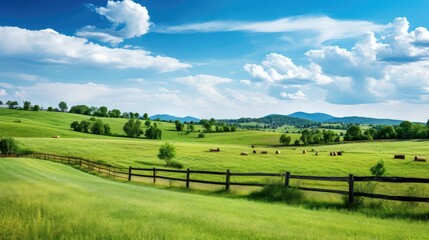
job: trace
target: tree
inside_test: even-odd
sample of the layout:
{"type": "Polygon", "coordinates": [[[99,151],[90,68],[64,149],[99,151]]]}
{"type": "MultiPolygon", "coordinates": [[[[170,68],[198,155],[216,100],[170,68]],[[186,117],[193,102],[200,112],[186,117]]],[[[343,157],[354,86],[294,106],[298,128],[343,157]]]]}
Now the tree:
{"type": "Polygon", "coordinates": [[[397,131],[399,136],[397,137],[404,139],[410,139],[414,137],[413,134],[412,127],[413,129],[413,123],[412,123],[409,121],[402,121],[399,126],[397,131]]]}
{"type": "Polygon", "coordinates": [[[18,147],[16,142],[14,138],[8,137],[6,138],[1,138],[0,141],[0,150],[1,154],[7,155],[14,154],[18,153],[18,147]]]}
{"type": "Polygon", "coordinates": [[[392,126],[388,125],[387,126],[383,126],[377,133],[375,136],[376,139],[395,139],[397,136],[397,134],[395,130],[392,126]]]}
{"type": "Polygon", "coordinates": [[[109,111],[109,116],[113,118],[117,118],[121,117],[121,111],[117,109],[112,109],[114,110],[109,111]]]}
{"type": "Polygon", "coordinates": [[[67,103],[63,101],[61,101],[58,106],[59,106],[59,107],[62,112],[66,112],[68,109],[67,103]]]}
{"type": "Polygon", "coordinates": [[[53,110],[53,108],[51,106],[47,108],[47,112],[48,111],[52,112],[53,110]]]}
{"type": "Polygon", "coordinates": [[[385,175],[386,171],[386,168],[384,166],[384,162],[385,161],[381,160],[380,161],[370,168],[370,170],[371,174],[375,176],[380,177],[384,175],[385,175]]]}
{"type": "Polygon", "coordinates": [[[162,133],[161,129],[158,129],[155,125],[154,123],[154,126],[149,127],[145,132],[145,135],[147,139],[161,139],[162,135],[162,133]]]}
{"type": "Polygon", "coordinates": [[[108,117],[108,108],[105,106],[101,106],[100,109],[99,107],[97,113],[96,111],[94,115],[101,117],[108,117]]]}
{"type": "Polygon", "coordinates": [[[70,108],[69,113],[81,114],[90,115],[91,111],[91,110],[88,106],[84,105],[75,105],[70,108]]]}
{"type": "Polygon", "coordinates": [[[75,131],[79,131],[79,132],[83,131],[79,128],[80,125],[78,121],[75,121],[70,124],[70,128],[71,128],[75,131]]]}
{"type": "Polygon", "coordinates": [[[176,130],[179,131],[183,131],[184,127],[184,124],[183,124],[179,122],[180,123],[176,123],[176,130]]]}
{"type": "Polygon", "coordinates": [[[344,140],[349,141],[353,141],[360,140],[364,137],[363,136],[361,129],[358,125],[354,125],[350,126],[346,133],[344,137],[344,140]]]}
{"type": "Polygon", "coordinates": [[[323,136],[323,140],[325,144],[328,144],[334,142],[337,136],[337,135],[334,131],[330,130],[323,130],[322,134],[323,136]]]}
{"type": "Polygon", "coordinates": [[[137,118],[139,118],[140,114],[139,116],[139,113],[135,112],[137,113],[134,113],[134,117],[137,118]]]}
{"type": "Polygon", "coordinates": [[[127,135],[129,137],[135,138],[140,136],[143,133],[141,129],[140,130],[141,122],[141,121],[137,119],[138,120],[133,119],[129,119],[125,124],[123,128],[124,131],[127,135]]]}
{"type": "Polygon", "coordinates": [[[7,104],[9,109],[14,109],[19,105],[17,101],[10,101],[10,100],[6,102],[6,106],[7,104]]]}
{"type": "Polygon", "coordinates": [[[151,122],[148,120],[145,121],[145,126],[149,128],[151,126],[151,122]]]}
{"type": "Polygon", "coordinates": [[[160,147],[159,150],[159,154],[157,155],[159,159],[164,160],[166,161],[166,165],[170,167],[171,161],[176,155],[176,151],[175,148],[172,144],[166,143],[160,147]]]}
{"type": "Polygon", "coordinates": [[[105,130],[103,121],[99,119],[100,120],[94,121],[96,122],[92,125],[91,130],[91,132],[94,134],[103,135],[105,134],[105,130]]]}
{"type": "Polygon", "coordinates": [[[34,105],[33,107],[33,111],[39,111],[40,110],[40,106],[38,105],[34,105]]]}
{"type": "Polygon", "coordinates": [[[111,135],[111,128],[109,124],[104,124],[104,134],[107,135],[111,135]]]}
{"type": "MultiPolygon", "coordinates": [[[[3,105],[3,103],[4,102],[0,101],[0,105],[3,105]]],[[[428,119],[428,121],[429,121],[429,120],[428,119]]]]}
{"type": "Polygon", "coordinates": [[[26,110],[30,110],[31,106],[31,102],[29,101],[24,101],[23,104],[23,109],[26,110]]]}
{"type": "Polygon", "coordinates": [[[193,132],[195,130],[195,126],[193,124],[189,124],[191,125],[188,125],[190,131],[193,132]]]}
{"type": "Polygon", "coordinates": [[[283,144],[284,145],[289,145],[291,141],[291,137],[286,135],[287,134],[282,134],[280,137],[279,142],[283,144]]]}
{"type": "Polygon", "coordinates": [[[148,114],[146,113],[143,114],[143,119],[145,120],[149,120],[148,114]]]}

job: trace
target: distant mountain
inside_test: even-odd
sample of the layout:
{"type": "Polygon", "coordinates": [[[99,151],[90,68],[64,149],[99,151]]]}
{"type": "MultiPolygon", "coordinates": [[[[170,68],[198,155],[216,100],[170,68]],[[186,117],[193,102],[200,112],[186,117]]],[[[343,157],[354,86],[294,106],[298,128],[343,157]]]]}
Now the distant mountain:
{"type": "Polygon", "coordinates": [[[166,114],[158,114],[148,117],[152,120],[155,120],[159,118],[160,120],[165,121],[171,121],[169,120],[175,121],[177,120],[183,123],[184,122],[191,122],[191,121],[195,122],[199,122],[200,120],[200,119],[193,117],[189,116],[183,117],[179,117],[166,114]]]}
{"type": "Polygon", "coordinates": [[[335,118],[336,117],[323,113],[310,113],[300,112],[296,112],[291,114],[290,114],[287,116],[298,118],[305,119],[317,122],[324,122],[329,119],[335,118]]]}
{"type": "Polygon", "coordinates": [[[399,125],[402,121],[403,120],[386,119],[382,119],[374,118],[362,117],[353,116],[349,117],[345,117],[339,118],[335,117],[326,120],[323,122],[342,123],[362,124],[387,125],[399,125]]]}

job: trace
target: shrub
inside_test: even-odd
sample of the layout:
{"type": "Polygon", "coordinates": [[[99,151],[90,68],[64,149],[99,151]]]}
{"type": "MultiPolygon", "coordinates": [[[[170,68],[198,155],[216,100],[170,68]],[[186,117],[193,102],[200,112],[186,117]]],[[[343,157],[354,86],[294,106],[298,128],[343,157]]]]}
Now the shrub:
{"type": "Polygon", "coordinates": [[[0,150],[1,154],[7,155],[14,154],[18,153],[18,147],[16,142],[14,138],[13,138],[7,137],[9,138],[1,138],[0,141],[0,150]]]}
{"type": "Polygon", "coordinates": [[[159,159],[164,160],[166,161],[166,165],[169,166],[170,166],[172,161],[171,160],[176,156],[176,152],[175,148],[172,144],[166,143],[160,147],[159,150],[159,154],[157,155],[159,159]]]}
{"type": "Polygon", "coordinates": [[[300,140],[295,140],[294,143],[295,146],[299,146],[300,144],[300,140]]]}
{"type": "Polygon", "coordinates": [[[203,133],[199,133],[198,136],[198,138],[205,138],[205,135],[203,133]]]}
{"type": "Polygon", "coordinates": [[[170,161],[169,167],[180,169],[184,168],[183,167],[183,164],[177,161],[170,161]]]}
{"type": "Polygon", "coordinates": [[[371,174],[375,176],[380,177],[384,175],[385,175],[386,171],[386,168],[384,166],[384,161],[381,160],[372,167],[370,169],[371,174]]]}
{"type": "Polygon", "coordinates": [[[250,198],[272,202],[284,202],[292,204],[298,204],[303,202],[304,201],[304,197],[303,193],[296,188],[293,187],[287,188],[282,184],[280,183],[270,183],[272,184],[265,185],[263,189],[260,191],[254,192],[249,195],[250,198]]]}

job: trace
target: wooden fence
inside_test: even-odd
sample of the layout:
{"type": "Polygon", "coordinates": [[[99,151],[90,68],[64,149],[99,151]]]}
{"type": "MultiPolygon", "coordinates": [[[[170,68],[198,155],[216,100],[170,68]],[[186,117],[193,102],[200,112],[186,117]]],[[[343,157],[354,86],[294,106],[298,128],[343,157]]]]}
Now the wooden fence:
{"type": "Polygon", "coordinates": [[[283,183],[286,188],[293,187],[305,191],[311,191],[347,195],[349,204],[353,204],[355,197],[362,197],[413,202],[429,202],[429,197],[401,196],[397,196],[360,192],[355,192],[355,182],[366,182],[373,181],[378,182],[401,183],[418,183],[429,184],[429,179],[425,178],[391,177],[359,176],[350,175],[342,177],[313,176],[293,175],[289,172],[279,173],[265,173],[259,172],[247,173],[231,172],[229,169],[224,172],[220,171],[214,171],[192,170],[188,168],[187,170],[179,170],[159,168],[133,168],[135,167],[124,168],[80,158],[54,155],[50,154],[33,153],[26,155],[10,155],[1,157],[30,157],[40,159],[50,160],[74,166],[84,170],[115,178],[127,179],[128,181],[132,181],[134,177],[150,178],[155,184],[157,179],[163,179],[175,181],[185,182],[186,188],[190,188],[190,183],[198,183],[218,185],[224,186],[226,191],[230,191],[230,186],[256,186],[263,187],[268,183],[252,182],[235,182],[231,181],[231,177],[278,177],[283,179],[283,183]],[[348,190],[340,190],[295,186],[291,186],[290,179],[321,181],[344,182],[348,184],[348,190]],[[211,181],[191,178],[192,174],[214,175],[223,176],[224,181],[211,181]],[[161,175],[158,173],[173,173],[183,175],[183,178],[161,175]]]}

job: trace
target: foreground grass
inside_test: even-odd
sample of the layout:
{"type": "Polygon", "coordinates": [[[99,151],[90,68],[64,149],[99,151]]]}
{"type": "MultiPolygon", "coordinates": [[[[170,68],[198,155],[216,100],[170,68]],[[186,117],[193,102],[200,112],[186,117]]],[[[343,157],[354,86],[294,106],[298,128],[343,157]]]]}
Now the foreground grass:
{"type": "Polygon", "coordinates": [[[0,239],[15,239],[427,239],[429,232],[426,222],[370,218],[363,215],[326,210],[314,211],[284,205],[260,203],[239,199],[232,199],[163,190],[110,181],[80,172],[70,167],[50,162],[27,159],[0,159],[0,239]]]}

